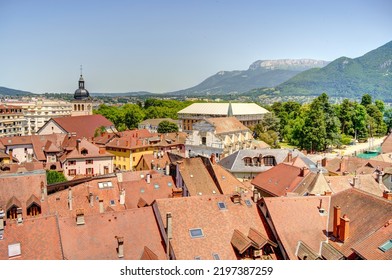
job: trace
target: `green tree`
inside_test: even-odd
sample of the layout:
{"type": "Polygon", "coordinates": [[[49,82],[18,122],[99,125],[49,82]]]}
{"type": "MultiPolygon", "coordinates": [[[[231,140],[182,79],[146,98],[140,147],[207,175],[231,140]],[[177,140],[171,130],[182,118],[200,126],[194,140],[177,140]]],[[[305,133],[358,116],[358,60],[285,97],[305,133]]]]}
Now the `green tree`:
{"type": "Polygon", "coordinates": [[[140,107],[134,104],[126,104],[123,109],[125,113],[124,114],[124,123],[128,130],[129,129],[134,129],[138,128],[138,124],[144,119],[144,113],[140,107]]]}
{"type": "Polygon", "coordinates": [[[47,179],[47,183],[48,185],[51,184],[63,182],[67,181],[67,180],[63,173],[57,171],[51,170],[50,170],[46,172],[47,179]]]}
{"type": "Polygon", "coordinates": [[[323,109],[323,104],[320,99],[316,98],[309,106],[309,110],[305,118],[303,129],[303,139],[300,140],[300,146],[308,151],[314,152],[315,151],[321,151],[325,150],[327,143],[326,139],[327,135],[325,119],[325,115],[323,109]]]}
{"type": "Polygon", "coordinates": [[[165,120],[166,121],[159,122],[157,132],[160,133],[165,133],[178,132],[178,126],[176,124],[165,120]]]}
{"type": "Polygon", "coordinates": [[[362,97],[361,101],[361,105],[365,107],[371,104],[372,104],[372,99],[371,95],[367,94],[364,94],[362,97]]]}

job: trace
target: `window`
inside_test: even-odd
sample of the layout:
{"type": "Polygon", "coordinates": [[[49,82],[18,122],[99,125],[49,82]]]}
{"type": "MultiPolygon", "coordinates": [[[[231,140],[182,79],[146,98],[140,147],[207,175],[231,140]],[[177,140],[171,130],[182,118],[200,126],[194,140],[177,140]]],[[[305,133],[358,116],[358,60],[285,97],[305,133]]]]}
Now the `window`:
{"type": "Polygon", "coordinates": [[[199,256],[195,256],[194,259],[197,260],[201,260],[201,257],[199,256]]]}
{"type": "Polygon", "coordinates": [[[68,175],[72,176],[76,175],[76,169],[69,169],[68,171],[68,175]]]}
{"type": "Polygon", "coordinates": [[[113,187],[112,182],[108,181],[109,182],[100,182],[98,183],[98,187],[101,189],[105,188],[109,188],[113,187]]]}
{"type": "Polygon", "coordinates": [[[81,152],[81,154],[85,156],[86,155],[88,154],[88,150],[86,149],[82,149],[81,152]]]}
{"type": "Polygon", "coordinates": [[[86,159],[86,164],[93,164],[93,160],[91,159],[87,160],[86,159]]]}
{"type": "Polygon", "coordinates": [[[86,173],[84,174],[89,175],[93,175],[94,173],[94,172],[93,168],[86,168],[86,173]]]}
{"type": "Polygon", "coordinates": [[[38,215],[41,214],[41,207],[38,205],[34,203],[28,208],[27,209],[27,214],[28,216],[32,216],[33,217],[38,215]]]}
{"type": "Polygon", "coordinates": [[[154,183],[156,184],[154,184],[154,189],[159,189],[159,184],[154,183]]]}
{"type": "Polygon", "coordinates": [[[392,249],[392,239],[389,240],[380,246],[378,247],[382,252],[386,252],[391,249],[392,249]]]}
{"type": "Polygon", "coordinates": [[[227,206],[226,205],[224,202],[218,202],[218,208],[221,210],[227,210],[227,206]]]}
{"type": "Polygon", "coordinates": [[[170,182],[167,183],[168,187],[172,187],[172,183],[170,182]]]}
{"type": "Polygon", "coordinates": [[[21,255],[21,248],[20,243],[16,243],[14,244],[9,244],[8,247],[8,256],[9,258],[14,257],[21,255]]]}
{"type": "Polygon", "coordinates": [[[202,137],[201,139],[202,141],[202,145],[206,145],[206,137],[202,137]]]}
{"type": "Polygon", "coordinates": [[[248,207],[251,207],[252,205],[251,201],[248,199],[247,200],[246,198],[245,203],[248,207]]]}
{"type": "Polygon", "coordinates": [[[220,260],[219,254],[215,253],[211,254],[213,255],[213,259],[216,260],[220,260]]]}
{"type": "Polygon", "coordinates": [[[273,156],[266,156],[262,159],[264,160],[264,165],[269,166],[275,166],[276,164],[275,157],[273,156]]]}
{"type": "Polygon", "coordinates": [[[252,160],[253,159],[249,157],[245,157],[244,160],[245,167],[246,166],[252,166],[253,165],[252,160]]]}
{"type": "Polygon", "coordinates": [[[201,228],[193,228],[195,229],[190,229],[189,231],[191,238],[199,238],[204,237],[204,236],[203,232],[201,228]]]}
{"type": "Polygon", "coordinates": [[[110,200],[110,204],[111,206],[115,206],[115,200],[110,200]]]}
{"type": "Polygon", "coordinates": [[[76,160],[70,160],[69,162],[68,160],[68,165],[76,165],[76,160]]]}

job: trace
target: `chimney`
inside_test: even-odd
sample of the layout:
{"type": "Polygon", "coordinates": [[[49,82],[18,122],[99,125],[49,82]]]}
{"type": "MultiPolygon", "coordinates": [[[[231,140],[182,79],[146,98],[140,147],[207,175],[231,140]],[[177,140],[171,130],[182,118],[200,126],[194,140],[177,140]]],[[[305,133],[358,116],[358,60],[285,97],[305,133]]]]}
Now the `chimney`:
{"type": "Polygon", "coordinates": [[[341,208],[338,206],[334,206],[333,226],[333,236],[336,238],[340,237],[339,236],[340,218],[341,212],[341,208]]]}
{"type": "Polygon", "coordinates": [[[332,191],[328,190],[326,191],[324,191],[324,196],[331,196],[332,195],[332,191]]]}
{"type": "Polygon", "coordinates": [[[300,172],[299,176],[302,177],[303,177],[308,174],[308,170],[309,171],[307,167],[302,167],[300,170],[300,172]]]}
{"type": "Polygon", "coordinates": [[[84,214],[84,210],[82,209],[77,209],[76,212],[76,224],[79,225],[84,225],[85,223],[84,214]]]}
{"type": "Polygon", "coordinates": [[[123,174],[121,173],[116,173],[117,179],[119,183],[122,183],[123,181],[123,174]]]}
{"type": "Polygon", "coordinates": [[[383,193],[383,198],[388,199],[386,200],[392,201],[392,191],[388,190],[385,190],[383,193]]]}
{"type": "Polygon", "coordinates": [[[346,214],[344,216],[340,218],[339,235],[339,239],[341,242],[345,242],[349,237],[349,223],[350,221],[346,214]]]}
{"type": "Polygon", "coordinates": [[[216,164],[215,155],[215,153],[212,153],[210,159],[212,164],[216,164]]]}
{"type": "Polygon", "coordinates": [[[327,163],[327,158],[326,157],[322,159],[321,162],[322,167],[326,167],[327,163]]]}
{"type": "Polygon", "coordinates": [[[253,194],[253,199],[254,203],[257,203],[259,198],[259,194],[257,189],[255,188],[254,187],[253,194]]]}
{"type": "Polygon", "coordinates": [[[17,223],[19,224],[23,223],[22,210],[22,208],[17,208],[17,223]]]}
{"type": "Polygon", "coordinates": [[[9,149],[9,155],[11,163],[13,162],[13,149],[9,149]]]}
{"type": "Polygon", "coordinates": [[[45,201],[44,200],[47,194],[47,187],[46,189],[45,185],[43,181],[41,181],[41,201],[45,201]]]}
{"type": "Polygon", "coordinates": [[[70,186],[68,189],[68,204],[69,210],[72,210],[72,190],[70,186]]]}
{"type": "Polygon", "coordinates": [[[147,184],[150,184],[150,178],[151,180],[150,176],[152,175],[148,174],[146,176],[146,180],[147,184]]]}
{"type": "Polygon", "coordinates": [[[167,212],[169,213],[166,213],[166,227],[167,239],[168,239],[166,243],[166,247],[167,259],[171,258],[170,257],[170,241],[172,238],[172,216],[171,212],[167,212]]]}
{"type": "Polygon", "coordinates": [[[241,196],[237,193],[235,195],[234,193],[231,197],[232,202],[235,204],[239,204],[241,200],[241,196]]]}
{"type": "Polygon", "coordinates": [[[170,174],[170,166],[168,162],[166,162],[165,169],[165,175],[169,176],[170,174]]]}
{"type": "Polygon", "coordinates": [[[127,139],[126,141],[126,147],[130,146],[129,145],[129,141],[127,139]]]}
{"type": "Polygon", "coordinates": [[[115,237],[117,240],[118,247],[117,248],[117,254],[119,258],[123,258],[124,256],[124,237],[120,237],[116,236],[115,237]]]}
{"type": "Polygon", "coordinates": [[[99,209],[100,213],[104,213],[105,212],[104,207],[104,205],[103,200],[99,200],[99,209]]]}
{"type": "Polygon", "coordinates": [[[353,179],[353,187],[357,187],[358,185],[358,179],[360,179],[356,176],[354,176],[353,179]]]}
{"type": "Polygon", "coordinates": [[[77,139],[76,144],[76,148],[78,152],[80,151],[80,147],[81,139],[77,139]]]}
{"type": "Polygon", "coordinates": [[[100,146],[99,149],[99,154],[105,154],[106,152],[106,147],[102,146],[100,146]]]}
{"type": "Polygon", "coordinates": [[[125,203],[125,189],[121,189],[120,194],[120,205],[124,205],[125,203]]]}
{"type": "Polygon", "coordinates": [[[3,209],[1,207],[0,210],[0,241],[2,238],[2,236],[4,232],[4,221],[5,213],[3,209]]]}
{"type": "Polygon", "coordinates": [[[377,175],[377,179],[379,180],[377,180],[379,185],[380,185],[384,182],[382,180],[383,178],[383,172],[382,171],[378,171],[377,175]]]}
{"type": "Polygon", "coordinates": [[[91,207],[95,206],[94,205],[94,197],[92,193],[90,191],[89,196],[89,202],[91,207]]]}
{"type": "Polygon", "coordinates": [[[287,157],[288,162],[291,163],[292,161],[292,153],[293,152],[289,151],[287,157]]]}
{"type": "Polygon", "coordinates": [[[339,170],[340,172],[344,172],[344,165],[343,158],[342,158],[339,164],[339,170]]]}

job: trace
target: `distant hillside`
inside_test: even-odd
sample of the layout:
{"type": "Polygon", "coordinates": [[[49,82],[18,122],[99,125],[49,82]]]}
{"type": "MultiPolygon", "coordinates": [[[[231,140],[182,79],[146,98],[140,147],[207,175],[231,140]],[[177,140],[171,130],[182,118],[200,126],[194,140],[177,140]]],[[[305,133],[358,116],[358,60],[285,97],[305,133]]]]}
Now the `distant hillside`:
{"type": "Polygon", "coordinates": [[[205,80],[201,83],[193,87],[178,91],[168,93],[168,94],[179,95],[197,95],[216,94],[241,93],[255,88],[266,87],[273,87],[293,77],[299,73],[305,70],[316,67],[323,67],[329,63],[325,61],[306,59],[282,59],[280,60],[259,60],[251,64],[248,70],[226,71],[221,71],[205,80]]]}
{"type": "Polygon", "coordinates": [[[0,96],[11,96],[24,95],[28,95],[33,93],[25,91],[13,89],[5,87],[1,87],[0,85],[0,96]]]}
{"type": "Polygon", "coordinates": [[[375,98],[379,98],[385,100],[391,100],[392,86],[392,41],[360,57],[353,59],[346,57],[341,57],[333,61],[323,68],[317,69],[312,69],[305,71],[276,87],[276,90],[283,95],[318,95],[324,92],[331,96],[353,97],[359,97],[366,93],[370,94],[375,98]]]}

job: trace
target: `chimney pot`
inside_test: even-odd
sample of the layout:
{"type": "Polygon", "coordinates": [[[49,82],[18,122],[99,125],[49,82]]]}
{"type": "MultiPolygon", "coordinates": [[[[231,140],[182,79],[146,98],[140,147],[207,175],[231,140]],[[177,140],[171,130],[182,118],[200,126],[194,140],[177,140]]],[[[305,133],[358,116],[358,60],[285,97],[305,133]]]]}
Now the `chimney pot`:
{"type": "Polygon", "coordinates": [[[383,198],[388,199],[386,200],[392,201],[392,191],[387,190],[383,192],[383,198]]]}
{"type": "Polygon", "coordinates": [[[72,210],[72,190],[70,186],[68,189],[68,202],[69,210],[72,210]]]}
{"type": "Polygon", "coordinates": [[[339,235],[339,239],[341,242],[345,242],[349,237],[349,223],[350,221],[346,214],[344,216],[340,218],[339,235]]]}
{"type": "Polygon", "coordinates": [[[124,205],[125,203],[125,189],[121,189],[120,196],[120,205],[124,205]]]}
{"type": "Polygon", "coordinates": [[[152,175],[148,174],[146,176],[146,181],[149,185],[150,184],[151,176],[152,175]]]}

